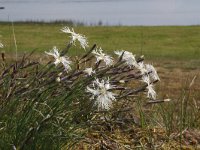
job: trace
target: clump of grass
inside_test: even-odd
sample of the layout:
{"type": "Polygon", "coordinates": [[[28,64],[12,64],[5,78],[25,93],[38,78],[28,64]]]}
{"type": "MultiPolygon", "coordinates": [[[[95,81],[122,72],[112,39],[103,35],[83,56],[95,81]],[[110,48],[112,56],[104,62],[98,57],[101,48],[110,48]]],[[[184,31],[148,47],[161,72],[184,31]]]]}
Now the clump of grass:
{"type": "Polygon", "coordinates": [[[53,149],[60,149],[64,147],[71,147],[79,141],[87,131],[87,127],[94,125],[98,121],[108,120],[112,121],[114,119],[109,119],[109,111],[118,116],[119,112],[123,112],[124,107],[130,100],[134,101],[138,100],[139,93],[147,93],[147,98],[153,100],[148,103],[156,103],[162,101],[157,101],[153,85],[159,80],[156,70],[152,65],[144,64],[143,57],[136,57],[132,53],[123,50],[114,52],[119,56],[116,60],[110,56],[106,55],[101,48],[97,48],[95,44],[88,50],[88,45],[86,37],[76,33],[68,28],[63,28],[62,31],[70,35],[71,39],[65,49],[60,52],[55,46],[52,51],[45,53],[56,59],[45,64],[41,64],[37,61],[32,61],[30,58],[32,54],[23,56],[20,60],[10,64],[5,61],[4,54],[2,54],[2,71],[0,75],[0,137],[1,135],[0,146],[1,149],[9,148],[18,149],[47,149],[50,147],[53,149]],[[67,55],[73,45],[77,44],[77,40],[86,53],[81,56],[72,58],[67,55]],[[114,106],[121,106],[116,110],[114,106]]]}

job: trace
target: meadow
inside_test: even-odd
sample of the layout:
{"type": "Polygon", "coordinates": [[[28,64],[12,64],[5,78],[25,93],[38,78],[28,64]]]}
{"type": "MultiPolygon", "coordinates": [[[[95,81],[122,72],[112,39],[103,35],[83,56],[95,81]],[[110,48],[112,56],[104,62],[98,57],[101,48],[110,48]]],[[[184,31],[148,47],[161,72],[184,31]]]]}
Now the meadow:
{"type": "MultiPolygon", "coordinates": [[[[107,54],[113,55],[113,50],[127,50],[139,57],[143,55],[146,62],[153,64],[156,68],[160,77],[161,81],[156,84],[156,89],[160,100],[167,99],[171,101],[157,104],[146,104],[144,97],[139,96],[136,101],[129,103],[120,110],[122,104],[117,104],[116,109],[120,111],[111,110],[111,112],[103,112],[104,117],[109,114],[113,118],[110,120],[104,120],[102,124],[95,120],[93,125],[89,125],[85,138],[81,139],[75,147],[86,149],[114,149],[118,148],[125,149],[144,149],[148,148],[155,149],[162,149],[199,148],[200,140],[199,126],[200,122],[200,77],[200,26],[154,26],[156,27],[140,26],[133,27],[125,26],[114,26],[110,27],[104,26],[73,26],[75,32],[85,35],[89,42],[90,47],[95,44],[103,49],[107,54]]],[[[9,62],[15,61],[16,51],[17,47],[18,60],[24,54],[28,54],[34,50],[34,54],[31,56],[31,60],[37,60],[42,64],[48,62],[48,58],[43,51],[49,51],[55,45],[60,49],[65,49],[69,37],[59,30],[66,25],[63,23],[14,23],[14,27],[9,23],[0,23],[0,29],[1,41],[5,46],[1,51],[9,62]],[[16,39],[16,45],[14,39],[14,35],[16,39]]],[[[80,56],[85,52],[78,45],[71,48],[68,54],[72,56],[80,56]]],[[[94,112],[93,118],[97,118],[101,113],[94,112]]],[[[82,131],[80,128],[77,132],[82,131]]],[[[52,92],[50,88],[48,92],[52,92]]],[[[45,140],[38,143],[45,142],[45,140]]]]}
{"type": "MultiPolygon", "coordinates": [[[[79,27],[74,27],[75,31],[84,34],[89,40],[91,45],[95,43],[100,46],[106,51],[112,51],[120,49],[130,50],[136,54],[145,55],[148,59],[157,60],[180,60],[184,61],[186,60],[190,62],[199,60],[200,52],[199,48],[200,46],[200,26],[154,26],[156,27],[140,26],[133,27],[125,26],[116,26],[112,27],[102,26],[93,26],[89,27],[81,26],[77,26],[79,27]]],[[[18,50],[23,51],[21,52],[34,50],[35,48],[37,52],[42,52],[48,50],[52,48],[52,46],[56,45],[60,48],[64,47],[63,43],[67,42],[67,38],[65,34],[61,33],[60,29],[66,25],[63,23],[57,23],[52,24],[44,23],[15,23],[14,26],[15,34],[17,41],[18,50]]],[[[14,48],[12,27],[11,23],[0,23],[1,33],[2,37],[1,39],[6,46],[5,52],[6,51],[10,52],[14,50],[14,48]]],[[[197,67],[199,62],[196,63],[197,67]]]]}

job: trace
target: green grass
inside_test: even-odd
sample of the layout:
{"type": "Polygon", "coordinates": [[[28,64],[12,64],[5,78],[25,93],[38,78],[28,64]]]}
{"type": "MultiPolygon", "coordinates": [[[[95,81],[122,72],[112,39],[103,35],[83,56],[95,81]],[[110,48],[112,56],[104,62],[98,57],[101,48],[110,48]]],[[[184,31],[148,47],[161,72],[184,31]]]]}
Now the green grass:
{"type": "MultiPolygon", "coordinates": [[[[90,46],[95,43],[103,49],[110,52],[116,50],[123,49],[131,51],[136,54],[141,54],[145,55],[148,59],[157,60],[178,60],[183,61],[188,60],[196,62],[197,67],[200,63],[199,61],[200,55],[200,26],[177,26],[155,27],[144,27],[140,26],[136,27],[104,27],[100,26],[90,27],[79,26],[74,28],[76,32],[83,34],[88,38],[90,46]]],[[[59,30],[66,25],[65,24],[61,24],[29,23],[30,24],[21,23],[14,24],[15,34],[17,41],[18,51],[30,51],[36,48],[38,52],[48,51],[50,49],[54,46],[56,46],[60,48],[64,48],[65,44],[68,40],[68,36],[60,31],[59,30]]],[[[11,24],[7,23],[0,23],[0,35],[2,35],[1,40],[6,46],[4,50],[10,52],[14,52],[14,42],[13,37],[12,28],[11,24]]],[[[70,53],[77,54],[83,50],[77,51],[70,53]]]]}

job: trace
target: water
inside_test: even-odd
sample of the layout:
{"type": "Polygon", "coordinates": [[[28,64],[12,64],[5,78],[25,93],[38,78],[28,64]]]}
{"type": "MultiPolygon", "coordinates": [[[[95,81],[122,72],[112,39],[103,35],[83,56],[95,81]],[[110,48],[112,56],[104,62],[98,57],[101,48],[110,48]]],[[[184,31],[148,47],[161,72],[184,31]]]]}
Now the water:
{"type": "Polygon", "coordinates": [[[0,7],[2,6],[6,8],[0,11],[0,21],[27,21],[25,20],[41,21],[70,20],[83,22],[87,24],[95,24],[101,21],[105,24],[110,25],[195,25],[200,24],[200,0],[0,0],[0,7]]]}

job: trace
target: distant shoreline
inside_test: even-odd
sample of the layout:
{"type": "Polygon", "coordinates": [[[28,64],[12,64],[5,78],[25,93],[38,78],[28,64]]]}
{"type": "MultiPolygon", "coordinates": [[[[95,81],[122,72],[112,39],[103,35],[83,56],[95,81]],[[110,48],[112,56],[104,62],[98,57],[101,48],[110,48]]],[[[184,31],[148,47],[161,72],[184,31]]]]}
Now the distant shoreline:
{"type": "MultiPolygon", "coordinates": [[[[122,24],[114,25],[110,25],[106,23],[104,23],[101,21],[100,21],[97,23],[85,23],[80,21],[66,20],[62,20],[48,21],[40,20],[36,21],[32,20],[29,20],[25,21],[13,21],[14,24],[49,24],[47,25],[52,24],[52,25],[55,24],[59,24],[63,25],[62,24],[70,26],[111,26],[109,27],[116,26],[131,26],[129,27],[133,26],[137,27],[138,26],[138,27],[142,26],[147,27],[162,27],[160,26],[167,27],[171,27],[175,26],[179,27],[184,26],[200,26],[200,24],[193,25],[120,25],[122,24]]],[[[1,21],[0,19],[0,24],[9,24],[12,22],[10,21],[1,21]]]]}
{"type": "MultiPolygon", "coordinates": [[[[116,25],[110,25],[107,23],[103,23],[103,21],[101,21],[101,20],[95,23],[86,23],[81,21],[69,20],[51,20],[53,21],[49,20],[51,21],[39,20],[24,20],[20,21],[12,21],[13,23],[18,24],[24,23],[25,24],[66,24],[72,26],[121,26],[120,24],[116,25]]],[[[11,21],[1,21],[0,19],[0,23],[6,23],[4,24],[11,23],[11,21]]]]}

